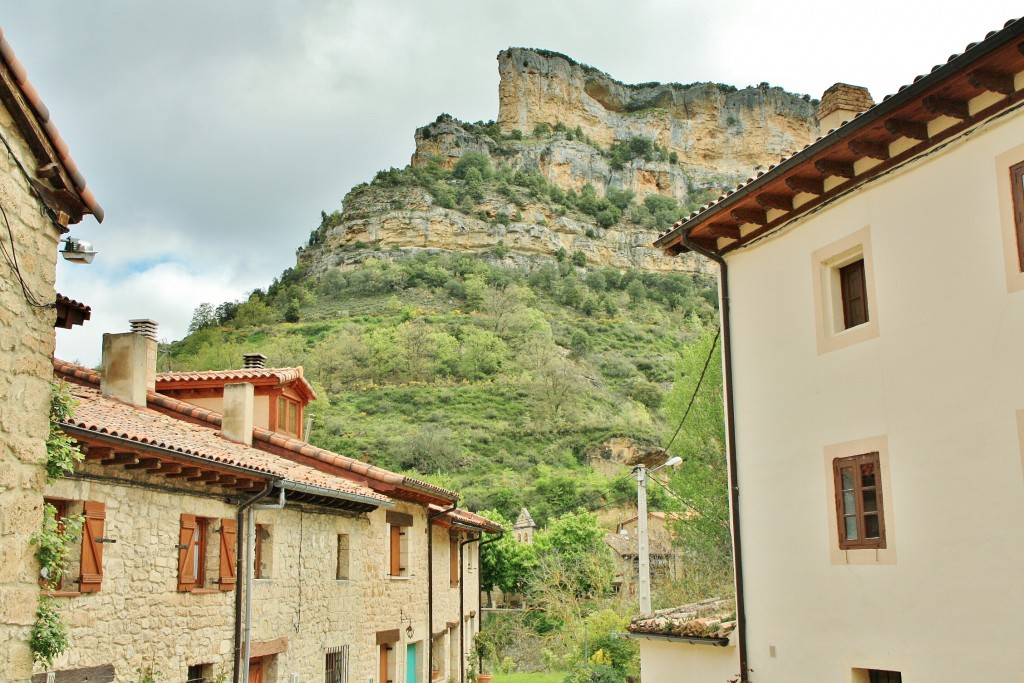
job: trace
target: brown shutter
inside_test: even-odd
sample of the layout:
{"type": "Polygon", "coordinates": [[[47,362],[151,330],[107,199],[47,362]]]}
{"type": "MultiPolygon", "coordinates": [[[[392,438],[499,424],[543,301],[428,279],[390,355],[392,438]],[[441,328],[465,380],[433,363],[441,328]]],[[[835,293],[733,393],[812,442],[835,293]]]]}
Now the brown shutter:
{"type": "Polygon", "coordinates": [[[451,585],[458,585],[459,581],[458,550],[458,538],[454,536],[450,538],[450,581],[451,585]]]}
{"type": "Polygon", "coordinates": [[[81,570],[79,589],[82,593],[99,591],[103,577],[102,560],[103,544],[98,540],[103,538],[105,519],[105,503],[93,501],[84,501],[83,507],[84,521],[82,531],[81,570]]]}
{"type": "Polygon", "coordinates": [[[195,587],[196,579],[193,566],[194,562],[196,533],[197,529],[196,516],[189,514],[182,514],[180,520],[179,545],[178,580],[177,591],[189,591],[195,587]]]}
{"type": "Polygon", "coordinates": [[[390,526],[390,576],[397,576],[401,575],[401,531],[402,527],[394,526],[390,526]]]}
{"type": "Polygon", "coordinates": [[[221,520],[220,541],[220,556],[219,587],[220,591],[229,591],[234,589],[236,582],[236,519],[225,518],[221,520]]]}

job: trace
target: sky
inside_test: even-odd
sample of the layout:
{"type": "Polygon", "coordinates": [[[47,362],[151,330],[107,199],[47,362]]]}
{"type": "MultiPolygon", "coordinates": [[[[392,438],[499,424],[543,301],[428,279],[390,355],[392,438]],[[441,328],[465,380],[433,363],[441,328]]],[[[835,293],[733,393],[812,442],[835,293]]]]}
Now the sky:
{"type": "Polygon", "coordinates": [[[877,101],[1022,13],[1019,2],[987,0],[970,4],[940,0],[863,0],[853,3],[794,0],[521,0],[501,3],[484,0],[182,0],[173,2],[35,0],[6,4],[1,25],[107,216],[102,225],[89,215],[70,234],[91,242],[99,253],[89,267],[58,261],[57,290],[92,307],[92,319],[81,327],[57,332],[57,356],[93,366],[99,362],[102,333],[127,331],[129,318],[158,320],[161,340],[182,339],[197,305],[239,299],[295,264],[295,250],[320,222],[320,212],[338,210],[347,190],[384,168],[406,166],[414,149],[414,131],[445,112],[468,122],[497,118],[497,52],[514,45],[559,51],[627,83],[714,81],[742,87],[764,82],[816,97],[838,80],[868,87],[877,101]]]}

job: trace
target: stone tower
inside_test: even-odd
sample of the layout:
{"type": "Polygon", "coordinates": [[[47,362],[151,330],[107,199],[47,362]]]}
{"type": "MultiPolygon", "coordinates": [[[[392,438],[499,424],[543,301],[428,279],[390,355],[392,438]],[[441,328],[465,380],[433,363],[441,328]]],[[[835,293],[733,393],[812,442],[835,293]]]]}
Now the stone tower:
{"type": "Polygon", "coordinates": [[[517,542],[532,544],[534,530],[537,526],[527,509],[523,507],[513,527],[514,535],[517,542]]]}

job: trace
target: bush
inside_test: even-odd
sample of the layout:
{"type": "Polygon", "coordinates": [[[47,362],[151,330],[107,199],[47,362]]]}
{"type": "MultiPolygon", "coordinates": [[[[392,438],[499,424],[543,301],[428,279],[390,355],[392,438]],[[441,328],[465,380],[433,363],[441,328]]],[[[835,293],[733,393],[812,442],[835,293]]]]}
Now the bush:
{"type": "Polygon", "coordinates": [[[480,179],[490,178],[493,174],[493,171],[489,157],[483,153],[471,151],[463,154],[453,168],[453,174],[455,178],[469,180],[467,176],[471,170],[476,170],[479,174],[480,179]]]}

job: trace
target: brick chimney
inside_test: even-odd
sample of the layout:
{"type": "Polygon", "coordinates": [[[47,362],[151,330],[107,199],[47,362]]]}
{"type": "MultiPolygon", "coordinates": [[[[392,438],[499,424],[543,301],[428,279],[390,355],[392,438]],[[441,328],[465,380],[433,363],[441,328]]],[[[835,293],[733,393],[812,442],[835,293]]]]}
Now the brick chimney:
{"type": "Polygon", "coordinates": [[[221,436],[229,440],[251,446],[254,422],[254,385],[247,382],[225,384],[223,392],[221,436]]]}
{"type": "Polygon", "coordinates": [[[818,111],[819,128],[822,135],[826,134],[829,130],[836,129],[845,122],[853,119],[855,115],[874,106],[874,102],[867,88],[843,83],[836,83],[825,91],[821,99],[818,111]]]}
{"type": "Polygon", "coordinates": [[[108,333],[103,335],[101,392],[105,396],[117,399],[139,407],[145,407],[147,391],[155,391],[157,355],[156,322],[149,320],[130,320],[132,331],[127,333],[113,334],[108,333]]]}

